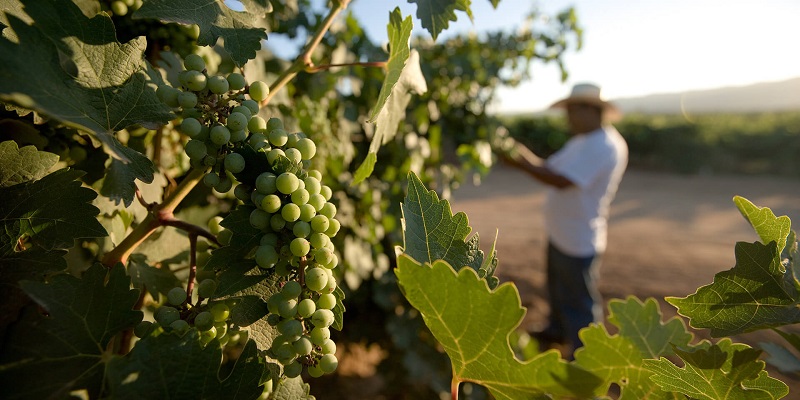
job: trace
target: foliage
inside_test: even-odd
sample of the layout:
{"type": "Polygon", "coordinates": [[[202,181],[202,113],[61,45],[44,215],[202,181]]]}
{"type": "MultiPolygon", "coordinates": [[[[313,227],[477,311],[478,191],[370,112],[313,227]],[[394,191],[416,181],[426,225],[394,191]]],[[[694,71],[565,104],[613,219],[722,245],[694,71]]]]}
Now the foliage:
{"type": "MultiPolygon", "coordinates": [[[[574,361],[566,362],[553,350],[537,354],[524,361],[515,359],[509,340],[524,314],[516,288],[509,282],[493,288],[488,279],[481,277],[462,260],[473,252],[462,244],[477,241],[477,234],[468,240],[469,229],[464,213],[452,214],[447,203],[426,190],[412,173],[403,209],[423,211],[404,214],[406,246],[398,257],[397,277],[404,295],[422,315],[425,322],[450,358],[452,366],[451,394],[456,398],[460,381],[483,384],[497,398],[593,397],[606,395],[612,383],[620,386],[620,398],[688,398],[774,399],[788,396],[788,386],[765,372],[765,362],[758,359],[762,351],[724,338],[715,343],[707,341],[692,343],[692,335],[678,316],[663,323],[655,299],[641,301],[635,298],[609,301],[609,322],[619,330],[611,336],[603,325],[593,324],[579,332],[584,346],[576,350],[574,361]],[[457,254],[446,253],[442,259],[423,249],[434,248],[444,238],[453,238],[452,248],[460,248],[457,254]],[[676,355],[683,362],[681,367],[672,362],[676,355]],[[415,223],[421,216],[425,223],[415,223]]],[[[746,243],[737,244],[738,259],[749,262],[718,274],[713,284],[698,289],[698,293],[683,299],[668,298],[696,328],[711,328],[712,335],[719,337],[756,329],[775,328],[797,323],[791,311],[795,304],[782,305],[781,300],[799,284],[794,277],[793,253],[783,260],[780,251],[790,242],[791,252],[796,252],[796,240],[787,217],[775,217],[769,209],[757,207],[745,199],[738,197],[733,201],[766,244],[752,243],[768,256],[760,257],[741,249],[746,243]]],[[[797,360],[783,349],[781,365],[797,364],[797,360]]],[[[781,333],[796,348],[800,340],[797,335],[781,333]]]]}

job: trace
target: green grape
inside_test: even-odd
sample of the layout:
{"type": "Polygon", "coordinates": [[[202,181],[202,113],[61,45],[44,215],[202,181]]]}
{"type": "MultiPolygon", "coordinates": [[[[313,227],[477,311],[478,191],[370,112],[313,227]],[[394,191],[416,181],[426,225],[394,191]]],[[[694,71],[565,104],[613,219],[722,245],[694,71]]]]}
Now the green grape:
{"type": "Polygon", "coordinates": [[[294,361],[297,355],[293,348],[291,344],[287,343],[283,343],[275,350],[275,354],[278,361],[285,365],[289,364],[294,361]]]}
{"type": "Polygon", "coordinates": [[[321,291],[327,284],[328,276],[326,272],[322,268],[314,267],[306,270],[305,278],[305,282],[308,289],[317,292],[321,291]]]}
{"type": "Polygon", "coordinates": [[[306,238],[311,232],[311,227],[308,222],[300,221],[296,221],[292,229],[294,236],[300,238],[306,238]]]}
{"type": "Polygon", "coordinates": [[[316,304],[312,299],[308,298],[301,300],[298,304],[298,314],[303,318],[309,318],[316,310],[316,304]]]}
{"type": "Polygon", "coordinates": [[[314,258],[316,262],[324,266],[328,265],[332,262],[334,255],[333,251],[329,249],[325,248],[319,248],[314,251],[314,258]]]}
{"type": "Polygon", "coordinates": [[[330,331],[328,327],[323,327],[314,325],[316,326],[310,332],[309,336],[313,344],[320,346],[320,345],[324,344],[326,340],[330,340],[330,331]]]}
{"type": "Polygon", "coordinates": [[[215,327],[210,325],[209,329],[203,330],[199,330],[201,331],[200,338],[201,342],[205,345],[209,343],[214,339],[217,337],[218,333],[215,327]]]}
{"type": "Polygon", "coordinates": [[[237,153],[230,153],[225,156],[224,165],[226,170],[232,173],[237,173],[242,172],[245,168],[245,159],[241,154],[237,153]]]}
{"type": "Polygon", "coordinates": [[[202,72],[206,68],[205,63],[202,57],[196,54],[188,54],[184,60],[184,66],[186,70],[190,70],[202,72]]]}
{"type": "Polygon", "coordinates": [[[278,323],[282,322],[282,318],[278,314],[274,313],[270,313],[267,317],[267,323],[271,326],[276,327],[278,323]]]}
{"type": "Polygon", "coordinates": [[[293,299],[286,299],[284,298],[282,302],[278,304],[278,313],[281,317],[289,319],[294,318],[297,314],[297,300],[293,299]]]}
{"type": "Polygon", "coordinates": [[[163,327],[169,326],[173,322],[180,319],[180,314],[177,309],[172,307],[165,306],[158,309],[155,314],[154,317],[157,323],[163,327]]]}
{"type": "Polygon", "coordinates": [[[185,146],[185,151],[187,155],[191,159],[200,160],[207,155],[207,148],[204,142],[199,140],[191,139],[185,146]]]}
{"type": "Polygon", "coordinates": [[[178,332],[185,332],[189,330],[190,326],[187,321],[180,319],[175,321],[174,321],[168,326],[178,332]]]}
{"type": "MultiPolygon", "coordinates": [[[[186,71],[184,76],[185,82],[185,86],[190,90],[194,92],[198,92],[204,90],[207,83],[207,79],[206,75],[201,72],[190,70],[191,71],[186,71]]],[[[186,108],[186,106],[183,107],[186,108]]]]}
{"type": "Polygon", "coordinates": [[[207,140],[209,136],[210,128],[208,125],[202,124],[200,133],[194,139],[202,140],[203,141],[207,140]]]}
{"type": "Polygon", "coordinates": [[[203,298],[211,298],[216,290],[217,286],[216,280],[212,279],[206,279],[201,281],[198,285],[198,295],[203,298]]]}
{"type": "Polygon", "coordinates": [[[337,302],[335,295],[331,293],[325,293],[320,295],[316,302],[316,307],[319,309],[325,309],[332,310],[335,306],[337,302]]]}
{"type": "Polygon", "coordinates": [[[223,229],[217,236],[218,241],[223,245],[228,245],[233,235],[232,231],[228,229],[223,229]]]}
{"type": "Polygon", "coordinates": [[[317,365],[312,365],[307,367],[307,371],[309,375],[313,378],[318,378],[324,375],[324,373],[321,368],[317,365]]]}
{"type": "Polygon", "coordinates": [[[255,259],[257,264],[262,268],[268,269],[274,267],[279,260],[279,255],[274,246],[270,245],[262,245],[257,248],[255,255],[255,259]]]}
{"type": "Polygon", "coordinates": [[[282,149],[275,148],[270,150],[267,153],[267,159],[269,164],[272,165],[278,157],[282,156],[286,156],[285,155],[282,149]]]}
{"type": "Polygon", "coordinates": [[[234,194],[237,199],[243,202],[247,202],[250,198],[252,190],[252,188],[245,184],[238,184],[234,189],[234,194]]]}
{"type": "Polygon", "coordinates": [[[288,136],[287,140],[286,147],[295,148],[297,143],[301,138],[295,133],[289,133],[288,136]]]}
{"type": "Polygon", "coordinates": [[[276,176],[271,172],[264,172],[257,177],[255,182],[256,190],[261,193],[266,195],[273,194],[277,190],[276,183],[276,176]]]}
{"type": "Polygon", "coordinates": [[[216,125],[212,127],[209,135],[210,139],[215,145],[220,146],[227,144],[230,140],[230,132],[228,128],[222,125],[216,125]]]}
{"type": "Polygon", "coordinates": [[[255,228],[261,230],[265,229],[269,225],[270,219],[270,215],[263,210],[259,209],[255,209],[250,213],[249,220],[250,224],[255,228]]]}
{"type": "Polygon", "coordinates": [[[195,318],[194,323],[196,328],[201,331],[206,331],[214,327],[214,319],[212,314],[207,311],[203,311],[198,314],[195,318]]]}
{"type": "Polygon", "coordinates": [[[248,122],[248,131],[255,133],[263,133],[266,129],[266,121],[262,117],[258,116],[252,116],[248,122]]]}
{"type": "Polygon", "coordinates": [[[333,373],[337,368],[338,364],[338,360],[334,354],[325,354],[320,358],[319,363],[319,367],[323,373],[328,374],[333,373]]]}
{"type": "Polygon", "coordinates": [[[227,76],[227,80],[229,84],[230,90],[234,90],[234,91],[242,89],[245,87],[246,83],[244,76],[238,73],[232,73],[227,76]]]}
{"type": "Polygon", "coordinates": [[[302,257],[309,253],[310,247],[309,241],[303,238],[296,238],[291,241],[290,246],[291,251],[294,256],[298,257],[302,257]]]}
{"type": "Polygon", "coordinates": [[[330,226],[326,232],[325,232],[327,236],[331,237],[335,237],[338,232],[339,231],[341,226],[339,221],[335,219],[330,219],[330,226]]]}
{"type": "MultiPolygon", "coordinates": [[[[337,286],[337,282],[334,276],[332,275],[333,274],[329,275],[328,280],[326,287],[322,290],[322,293],[333,293],[337,286]]],[[[326,270],[326,271],[330,272],[338,263],[338,258],[335,257],[334,260],[335,260],[331,267],[326,270]]]]}
{"type": "Polygon", "coordinates": [[[313,248],[318,249],[324,248],[331,241],[326,234],[317,232],[319,233],[312,233],[308,240],[313,248]]]}
{"type": "Polygon", "coordinates": [[[281,209],[281,217],[288,222],[292,222],[297,221],[300,215],[300,211],[299,206],[293,203],[286,203],[281,209]]]}
{"type": "Polygon", "coordinates": [[[170,86],[165,85],[161,85],[157,88],[156,93],[160,100],[167,105],[174,108],[179,106],[178,99],[178,95],[180,91],[170,86]]]}
{"type": "Polygon", "coordinates": [[[267,305],[269,313],[278,315],[279,311],[278,307],[280,303],[284,301],[284,297],[279,293],[274,293],[276,294],[271,295],[267,302],[267,305]]]}
{"type": "Polygon", "coordinates": [[[312,139],[304,138],[299,140],[295,146],[297,150],[301,153],[302,160],[309,160],[313,158],[316,153],[316,146],[312,139]]]}
{"type": "Polygon", "coordinates": [[[317,180],[321,182],[322,180],[322,175],[320,171],[313,169],[307,171],[309,177],[310,176],[316,178],[317,180]]]}
{"type": "Polygon", "coordinates": [[[187,109],[193,108],[197,105],[198,99],[195,93],[191,92],[180,92],[178,95],[178,103],[182,108],[187,109]]]}
{"type": "Polygon", "coordinates": [[[183,109],[180,115],[183,118],[192,118],[199,119],[203,118],[203,116],[202,111],[195,107],[191,108],[187,108],[183,109]]]}
{"type": "Polygon", "coordinates": [[[228,326],[226,322],[224,321],[216,322],[215,320],[214,327],[217,332],[217,338],[222,338],[226,336],[228,331],[228,326]]]}
{"type": "Polygon", "coordinates": [[[313,349],[313,345],[308,337],[302,336],[292,343],[293,348],[297,354],[302,356],[307,355],[311,353],[313,349]]]}
{"type": "Polygon", "coordinates": [[[336,345],[334,341],[330,339],[327,339],[323,344],[318,347],[320,347],[320,351],[323,355],[326,354],[335,354],[336,352],[336,345]]]}
{"type": "Polygon", "coordinates": [[[310,196],[307,190],[303,188],[299,188],[291,194],[291,199],[293,204],[300,206],[307,203],[310,196]]]}
{"type": "Polygon", "coordinates": [[[271,227],[273,231],[277,232],[281,230],[286,226],[286,222],[280,214],[273,214],[270,220],[270,227],[271,227]]]}
{"type": "Polygon", "coordinates": [[[325,185],[322,185],[320,189],[320,194],[322,194],[326,201],[329,201],[332,197],[332,192],[331,188],[325,185]]]}
{"type": "Polygon", "coordinates": [[[274,118],[270,118],[267,122],[267,131],[271,131],[277,129],[283,129],[284,125],[282,121],[278,118],[272,117],[274,118]]]}
{"type": "Polygon", "coordinates": [[[302,291],[302,287],[299,282],[295,281],[287,281],[281,290],[281,294],[284,299],[293,299],[298,298],[302,291]]]}
{"type": "Polygon", "coordinates": [[[206,174],[203,179],[203,183],[208,187],[214,187],[219,184],[220,180],[220,178],[216,173],[212,172],[207,174],[206,174]]]}
{"type": "Polygon", "coordinates": [[[219,76],[210,76],[207,81],[207,86],[209,90],[213,93],[217,94],[221,94],[226,93],[229,89],[229,84],[227,80],[223,77],[219,76]]]}
{"type": "Polygon", "coordinates": [[[252,116],[253,116],[251,111],[248,107],[241,105],[234,107],[231,111],[231,113],[238,113],[242,114],[246,116],[248,121],[252,116]]]}
{"type": "Polygon", "coordinates": [[[277,234],[273,233],[267,233],[262,236],[260,240],[260,245],[270,245],[274,247],[276,247],[278,243],[278,238],[277,234]]]}
{"type": "Polygon", "coordinates": [[[258,102],[248,99],[246,100],[241,101],[241,105],[246,107],[251,111],[251,115],[253,116],[257,115],[260,109],[258,102]]]}
{"type": "Polygon", "coordinates": [[[233,131],[244,130],[247,126],[249,117],[242,113],[238,112],[232,112],[228,117],[227,122],[227,126],[229,130],[233,131]]]}
{"type": "Polygon", "coordinates": [[[173,287],[167,294],[167,298],[169,303],[175,306],[178,306],[184,303],[187,299],[187,294],[186,290],[182,287],[173,287]]]}
{"type": "Polygon", "coordinates": [[[180,131],[185,134],[191,138],[195,138],[200,134],[202,127],[201,123],[197,119],[193,118],[187,118],[182,121],[180,127],[180,131]]]}
{"type": "Polygon", "coordinates": [[[270,143],[274,146],[284,146],[288,140],[288,136],[287,132],[283,129],[274,129],[269,131],[268,138],[270,143]]]}
{"type": "MultiPolygon", "coordinates": [[[[212,166],[216,165],[217,161],[217,158],[212,156],[209,153],[209,156],[203,158],[203,165],[208,166],[212,166]]],[[[215,150],[211,149],[210,148],[210,152],[215,152],[215,150]]]]}
{"type": "Polygon", "coordinates": [[[303,366],[300,362],[299,364],[296,360],[284,366],[283,375],[290,379],[295,378],[301,375],[303,366]]]}
{"type": "Polygon", "coordinates": [[[149,335],[153,330],[155,328],[153,323],[149,321],[141,321],[134,329],[134,335],[139,338],[143,338],[149,335]]]}
{"type": "Polygon", "coordinates": [[[302,160],[300,151],[294,148],[289,148],[285,150],[284,151],[285,157],[287,157],[292,164],[299,164],[302,160]]]}
{"type": "Polygon", "coordinates": [[[230,310],[226,303],[215,303],[211,308],[210,311],[214,318],[214,322],[223,322],[227,320],[230,314],[230,310]]]}
{"type": "Polygon", "coordinates": [[[120,1],[113,1],[111,4],[111,11],[112,11],[114,15],[121,16],[125,16],[128,12],[128,7],[124,2],[120,1]]]}
{"type": "Polygon", "coordinates": [[[300,206],[301,213],[300,216],[300,220],[304,222],[310,222],[316,214],[316,210],[313,205],[309,204],[304,204],[300,206]]]}
{"type": "Polygon", "coordinates": [[[239,130],[237,131],[232,131],[230,141],[233,143],[237,143],[245,141],[247,138],[247,132],[244,130],[239,130]]]}
{"type": "Polygon", "coordinates": [[[261,203],[261,208],[268,213],[273,214],[277,212],[281,209],[281,201],[279,197],[275,194],[265,195],[261,203]]]}
{"type": "Polygon", "coordinates": [[[266,99],[269,92],[269,86],[265,83],[261,81],[256,81],[250,84],[248,92],[251,98],[256,101],[260,102],[266,99]]]}
{"type": "Polygon", "coordinates": [[[334,321],[334,315],[332,311],[327,309],[317,309],[313,314],[311,318],[311,322],[313,323],[315,327],[328,327],[332,325],[334,321]]]}
{"type": "Polygon", "coordinates": [[[334,204],[329,202],[328,202],[324,204],[324,206],[319,211],[319,213],[329,218],[330,219],[334,218],[335,215],[337,210],[334,204]]]}
{"type": "Polygon", "coordinates": [[[305,185],[305,189],[309,195],[319,194],[321,186],[320,181],[314,177],[308,175],[303,181],[305,185]]]}
{"type": "Polygon", "coordinates": [[[276,187],[281,193],[286,194],[290,194],[299,188],[299,178],[292,173],[288,172],[284,172],[276,178],[276,187]]]}
{"type": "Polygon", "coordinates": [[[308,204],[312,205],[315,209],[315,213],[323,208],[326,202],[325,198],[322,194],[316,193],[318,194],[311,194],[309,197],[308,204]]]}
{"type": "Polygon", "coordinates": [[[330,225],[329,218],[324,215],[318,215],[313,217],[310,223],[313,231],[316,232],[326,232],[330,225]]]}
{"type": "Polygon", "coordinates": [[[220,182],[216,185],[214,185],[214,188],[217,192],[222,193],[226,193],[230,191],[232,189],[233,185],[233,181],[226,175],[224,175],[220,180],[220,182]]]}

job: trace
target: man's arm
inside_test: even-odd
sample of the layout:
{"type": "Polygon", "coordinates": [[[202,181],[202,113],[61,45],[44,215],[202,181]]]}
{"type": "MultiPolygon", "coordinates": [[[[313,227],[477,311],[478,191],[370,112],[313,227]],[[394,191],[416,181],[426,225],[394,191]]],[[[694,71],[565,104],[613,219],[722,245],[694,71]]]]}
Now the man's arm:
{"type": "Polygon", "coordinates": [[[527,147],[522,144],[517,142],[511,153],[512,157],[503,153],[504,160],[510,164],[524,171],[542,183],[561,189],[570,187],[575,185],[572,181],[547,167],[545,161],[540,157],[531,152],[527,147]]]}

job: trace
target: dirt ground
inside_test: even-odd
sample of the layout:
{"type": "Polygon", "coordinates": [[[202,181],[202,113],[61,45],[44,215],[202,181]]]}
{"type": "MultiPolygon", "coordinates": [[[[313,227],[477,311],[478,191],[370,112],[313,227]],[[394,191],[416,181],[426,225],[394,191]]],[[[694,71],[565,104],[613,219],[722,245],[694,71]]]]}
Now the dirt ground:
{"type": "MultiPolygon", "coordinates": [[[[712,282],[715,273],[729,269],[735,265],[734,246],[737,241],[753,242],[759,239],[731,200],[736,195],[743,196],[757,205],[771,208],[776,215],[786,215],[800,222],[800,181],[788,179],[732,176],[686,176],[629,170],[623,179],[610,213],[608,246],[600,273],[600,289],[605,300],[635,295],[642,299],[652,297],[660,301],[662,313],[667,317],[676,315],[674,308],[663,300],[665,296],[685,296],[693,293],[698,287],[712,282]]],[[[540,209],[544,201],[544,187],[523,173],[509,168],[497,168],[478,186],[467,184],[454,191],[451,201],[453,212],[467,212],[473,232],[479,232],[484,251],[489,250],[497,228],[499,235],[497,245],[499,264],[497,274],[502,282],[513,281],[519,289],[523,305],[529,309],[521,327],[532,327],[544,323],[548,308],[544,295],[544,272],[543,259],[545,236],[540,209]]],[[[739,336],[733,339],[753,345],[763,341],[782,341],[775,333],[763,331],[739,336]]],[[[790,398],[800,395],[800,380],[769,368],[770,374],[788,383],[791,390],[790,398]]],[[[698,338],[708,338],[707,331],[693,331],[698,338]]]]}

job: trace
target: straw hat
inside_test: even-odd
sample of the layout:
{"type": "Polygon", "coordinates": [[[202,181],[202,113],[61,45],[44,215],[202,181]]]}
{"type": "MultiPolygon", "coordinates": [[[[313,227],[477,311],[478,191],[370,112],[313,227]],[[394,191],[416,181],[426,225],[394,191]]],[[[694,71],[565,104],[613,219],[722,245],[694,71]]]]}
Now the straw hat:
{"type": "Polygon", "coordinates": [[[601,95],[601,90],[599,86],[589,83],[580,83],[574,85],[569,96],[552,104],[549,108],[558,108],[565,109],[570,104],[576,103],[581,104],[587,104],[595,106],[602,110],[604,119],[611,121],[617,121],[621,116],[620,110],[613,104],[604,99],[601,95]]]}

